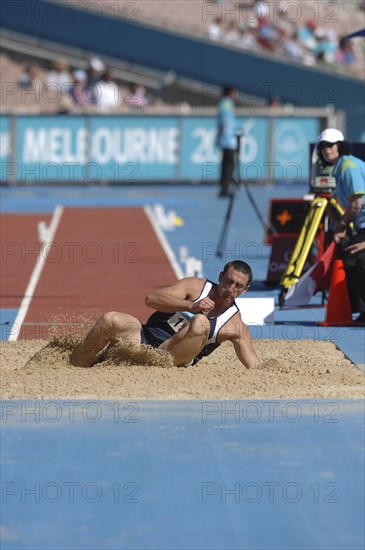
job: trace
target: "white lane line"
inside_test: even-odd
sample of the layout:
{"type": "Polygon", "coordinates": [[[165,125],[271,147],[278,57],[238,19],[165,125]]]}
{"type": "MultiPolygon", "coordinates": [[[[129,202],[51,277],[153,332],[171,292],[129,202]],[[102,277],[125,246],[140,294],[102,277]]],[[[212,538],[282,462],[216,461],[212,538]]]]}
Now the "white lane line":
{"type": "Polygon", "coordinates": [[[9,336],[8,341],[17,341],[21,328],[27,313],[37,285],[48,256],[50,248],[49,244],[53,241],[56,232],[63,212],[63,207],[59,204],[54,210],[50,224],[47,231],[46,237],[38,256],[27,287],[24,294],[18,313],[9,336]]]}
{"type": "Polygon", "coordinates": [[[155,218],[152,209],[147,205],[143,208],[151,224],[162,247],[170,263],[172,268],[176,275],[178,279],[185,277],[175,255],[166,238],[155,218]]]}

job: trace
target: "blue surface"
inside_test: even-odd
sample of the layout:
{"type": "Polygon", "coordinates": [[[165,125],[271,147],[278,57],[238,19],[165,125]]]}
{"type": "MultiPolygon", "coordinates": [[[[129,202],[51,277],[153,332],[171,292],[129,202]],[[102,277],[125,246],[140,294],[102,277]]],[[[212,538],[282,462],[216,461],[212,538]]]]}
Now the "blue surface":
{"type": "MultiPolygon", "coordinates": [[[[337,327],[339,328],[337,345],[349,358],[365,372],[365,329],[360,327],[337,327]]],[[[331,340],[335,343],[337,341],[331,340]]]]}
{"type": "Polygon", "coordinates": [[[362,401],[302,400],[298,401],[174,402],[111,402],[13,401],[2,402],[2,462],[3,466],[2,493],[3,549],[168,549],[342,549],[362,549],[364,545],[364,406],[362,401]]]}
{"type": "Polygon", "coordinates": [[[18,311],[17,309],[0,309],[0,340],[8,340],[12,327],[17,315],[18,311]]]}

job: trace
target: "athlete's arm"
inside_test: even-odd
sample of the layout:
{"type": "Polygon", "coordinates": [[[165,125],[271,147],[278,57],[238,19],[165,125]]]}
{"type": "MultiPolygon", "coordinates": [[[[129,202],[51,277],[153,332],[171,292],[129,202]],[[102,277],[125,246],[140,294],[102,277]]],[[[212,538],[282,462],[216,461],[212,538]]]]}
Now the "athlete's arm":
{"type": "Polygon", "coordinates": [[[238,312],[221,330],[218,337],[218,342],[221,343],[228,340],[232,342],[235,351],[238,358],[245,367],[249,369],[253,368],[260,367],[261,363],[256,353],[252,344],[252,338],[248,328],[242,320],[238,312]]]}
{"type": "Polygon", "coordinates": [[[187,311],[193,313],[201,311],[207,312],[214,308],[214,303],[207,297],[197,302],[192,301],[199,296],[204,285],[205,280],[200,278],[192,277],[188,277],[180,280],[168,287],[164,287],[148,294],[145,300],[145,305],[161,312],[170,313],[181,311],[187,311]]]}
{"type": "Polygon", "coordinates": [[[240,338],[233,339],[232,341],[236,354],[238,358],[244,366],[248,369],[252,369],[260,367],[261,363],[253,347],[250,337],[249,331],[247,329],[247,336],[245,337],[243,336],[240,338]]]}

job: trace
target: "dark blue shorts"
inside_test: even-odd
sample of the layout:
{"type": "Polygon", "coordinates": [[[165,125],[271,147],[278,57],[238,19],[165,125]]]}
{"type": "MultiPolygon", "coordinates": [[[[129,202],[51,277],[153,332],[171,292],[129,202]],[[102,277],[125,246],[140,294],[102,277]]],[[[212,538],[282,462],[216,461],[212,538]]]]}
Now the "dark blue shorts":
{"type": "Polygon", "coordinates": [[[155,348],[157,348],[165,341],[172,337],[168,332],[158,327],[149,326],[145,325],[142,325],[141,336],[141,343],[150,345],[155,348]]]}
{"type": "MultiPolygon", "coordinates": [[[[150,345],[155,348],[157,348],[164,342],[173,336],[173,335],[162,329],[158,327],[142,325],[141,336],[141,343],[150,345]]],[[[194,366],[199,360],[213,352],[220,345],[216,343],[212,343],[205,346],[197,356],[192,362],[194,366]]]]}

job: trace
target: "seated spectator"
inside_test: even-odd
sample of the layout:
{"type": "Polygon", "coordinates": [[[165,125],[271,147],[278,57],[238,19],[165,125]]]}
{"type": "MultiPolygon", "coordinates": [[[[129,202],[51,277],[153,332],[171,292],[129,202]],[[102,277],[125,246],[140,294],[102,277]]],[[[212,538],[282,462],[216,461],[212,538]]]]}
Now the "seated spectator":
{"type": "Polygon", "coordinates": [[[338,47],[335,53],[335,60],[342,65],[347,66],[356,63],[357,59],[351,42],[350,40],[346,40],[342,38],[339,43],[338,47]]]}
{"type": "Polygon", "coordinates": [[[32,88],[34,77],[34,68],[31,64],[27,63],[23,66],[23,70],[19,78],[18,83],[21,90],[28,90],[32,88]]]}
{"type": "Polygon", "coordinates": [[[93,57],[90,61],[89,67],[87,71],[86,87],[89,100],[92,103],[97,103],[97,91],[95,86],[100,82],[102,75],[106,69],[105,64],[97,57],[93,57]]]}
{"type": "Polygon", "coordinates": [[[258,43],[256,39],[256,33],[255,29],[249,27],[247,28],[241,27],[236,45],[241,48],[247,50],[255,50],[260,49],[260,45],[258,43]]]}
{"type": "Polygon", "coordinates": [[[325,63],[332,63],[335,58],[335,51],[336,47],[331,37],[325,29],[321,27],[318,27],[315,32],[315,37],[317,42],[314,50],[314,54],[317,60],[321,60],[325,63]]]}
{"type": "Polygon", "coordinates": [[[307,19],[304,25],[299,26],[298,31],[297,30],[300,43],[307,49],[314,52],[317,43],[314,34],[317,26],[316,22],[312,19],[307,19]]]}
{"type": "Polygon", "coordinates": [[[226,42],[233,43],[237,42],[239,38],[238,28],[236,23],[234,22],[236,21],[231,21],[229,24],[228,28],[223,37],[226,42]]]}
{"type": "Polygon", "coordinates": [[[83,107],[91,102],[88,96],[86,85],[87,81],[87,73],[83,70],[76,70],[73,74],[73,78],[74,82],[71,91],[71,96],[75,106],[79,107],[83,107]]]}
{"type": "Polygon", "coordinates": [[[268,105],[269,107],[274,109],[275,108],[281,107],[281,102],[279,97],[274,95],[275,96],[270,96],[269,100],[268,101],[268,105]]]}
{"type": "Polygon", "coordinates": [[[301,61],[304,57],[305,51],[299,40],[298,34],[295,31],[292,36],[286,39],[283,44],[283,53],[291,59],[295,61],[301,61]]]}
{"type": "Polygon", "coordinates": [[[124,102],[133,107],[140,108],[148,105],[148,100],[146,96],[146,89],[141,85],[135,83],[130,86],[130,93],[125,97],[124,102]]]}
{"type": "Polygon", "coordinates": [[[98,111],[104,113],[109,112],[117,108],[120,103],[119,90],[117,83],[113,80],[108,70],[102,74],[100,81],[95,84],[95,89],[97,101],[98,111]]]}
{"type": "Polygon", "coordinates": [[[218,16],[209,26],[208,31],[208,35],[211,40],[218,41],[222,38],[222,19],[218,16]]]}
{"type": "Polygon", "coordinates": [[[74,105],[72,97],[70,93],[63,93],[61,96],[59,101],[57,105],[57,114],[60,115],[66,115],[71,114],[73,109],[74,105]]]}
{"type": "Polygon", "coordinates": [[[254,2],[254,6],[253,6],[258,19],[264,18],[268,18],[270,13],[270,9],[266,2],[262,2],[261,0],[255,0],[254,2]]]}
{"type": "Polygon", "coordinates": [[[271,24],[267,18],[259,18],[259,28],[257,34],[257,42],[265,49],[272,51],[274,51],[276,47],[276,41],[278,37],[277,30],[273,24],[271,24]]]}
{"type": "Polygon", "coordinates": [[[48,85],[56,86],[59,91],[63,94],[68,94],[72,86],[73,79],[69,71],[69,68],[67,63],[63,58],[53,63],[53,69],[49,72],[47,80],[48,85]]]}

